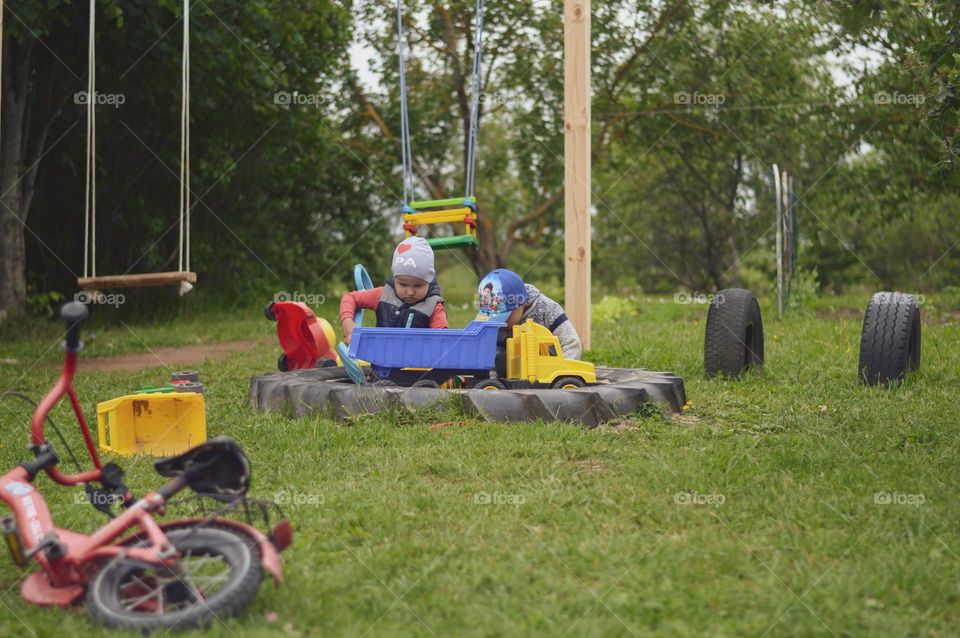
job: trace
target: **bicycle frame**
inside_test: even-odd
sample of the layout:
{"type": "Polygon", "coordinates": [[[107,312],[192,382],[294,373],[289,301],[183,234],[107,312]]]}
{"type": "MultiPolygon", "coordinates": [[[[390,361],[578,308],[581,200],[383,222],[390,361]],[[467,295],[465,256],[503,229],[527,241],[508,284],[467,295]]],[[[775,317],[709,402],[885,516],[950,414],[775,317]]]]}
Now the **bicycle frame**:
{"type": "Polygon", "coordinates": [[[28,473],[23,467],[17,467],[0,478],[0,497],[13,512],[24,551],[41,565],[43,571],[32,574],[24,583],[22,590],[23,597],[30,602],[40,605],[69,605],[79,597],[103,560],[119,556],[152,564],[173,567],[179,555],[168,541],[161,528],[153,519],[150,513],[162,507],[166,500],[156,492],[150,493],[90,536],[56,527],[46,503],[39,491],[30,484],[28,473]],[[124,547],[114,543],[119,537],[134,527],[138,527],[149,537],[150,545],[146,547],[124,547]]]}
{"type": "MultiPolygon", "coordinates": [[[[150,513],[162,509],[167,499],[158,492],[150,492],[92,535],[85,535],[56,527],[46,503],[39,491],[32,484],[33,477],[25,465],[20,465],[0,477],[0,497],[13,512],[24,558],[34,558],[42,567],[42,571],[31,575],[24,583],[22,592],[25,599],[38,605],[70,604],[80,596],[102,560],[108,560],[119,555],[152,564],[173,567],[179,556],[150,513]],[[114,543],[120,536],[134,527],[139,527],[149,540],[149,546],[125,547],[114,543]]],[[[95,469],[70,475],[65,474],[52,465],[43,468],[54,482],[69,486],[102,480],[102,465],[72,383],[77,364],[77,352],[68,352],[60,378],[34,411],[31,426],[31,439],[34,445],[45,444],[44,425],[49,413],[64,395],[68,395],[95,469]]]]}
{"type": "MultiPolygon", "coordinates": [[[[60,377],[34,411],[31,423],[31,439],[34,446],[46,446],[44,427],[48,415],[65,394],[69,399],[95,469],[66,475],[57,468],[53,453],[36,447],[37,460],[23,464],[0,476],[0,498],[12,510],[16,523],[16,538],[11,546],[16,558],[16,544],[24,563],[34,558],[43,568],[24,579],[20,594],[26,601],[42,606],[68,606],[77,601],[100,568],[108,561],[119,557],[165,567],[175,572],[180,555],[164,533],[164,528],[187,525],[200,525],[210,519],[186,518],[157,523],[151,513],[163,511],[168,499],[186,486],[184,477],[176,477],[160,488],[135,501],[129,490],[122,494],[126,508],[95,533],[87,535],[56,527],[46,501],[31,483],[42,468],[55,483],[67,486],[103,481],[103,467],[72,382],[78,362],[79,334],[68,332],[65,361],[60,377]]],[[[279,586],[281,572],[278,547],[257,529],[239,521],[216,518],[216,523],[229,526],[250,539],[259,547],[263,567],[279,586]]],[[[287,523],[286,537],[289,544],[289,527],[287,523]]]]}
{"type": "Polygon", "coordinates": [[[83,483],[101,480],[102,465],[88,425],[85,419],[72,383],[76,369],[78,356],[76,352],[67,352],[63,369],[58,380],[41,402],[33,414],[31,425],[31,439],[34,446],[45,442],[44,427],[48,415],[64,395],[67,394],[81,430],[85,444],[96,469],[72,475],[65,475],[54,467],[44,468],[51,479],[63,485],[72,486],[83,483]]]}

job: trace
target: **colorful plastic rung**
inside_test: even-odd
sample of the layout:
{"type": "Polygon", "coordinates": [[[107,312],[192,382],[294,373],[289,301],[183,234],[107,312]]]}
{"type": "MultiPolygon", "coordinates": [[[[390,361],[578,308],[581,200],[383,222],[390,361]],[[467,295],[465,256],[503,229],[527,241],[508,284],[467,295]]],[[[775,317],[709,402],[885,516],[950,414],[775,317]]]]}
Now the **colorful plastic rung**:
{"type": "Polygon", "coordinates": [[[447,236],[435,236],[427,239],[429,245],[436,250],[458,248],[472,246],[479,246],[477,231],[476,198],[472,197],[468,199],[453,198],[442,200],[433,200],[410,203],[404,210],[417,212],[408,212],[403,215],[405,236],[408,237],[417,234],[417,225],[423,225],[464,223],[465,232],[461,235],[447,236]]]}
{"type": "Polygon", "coordinates": [[[476,212],[466,207],[459,208],[406,214],[403,216],[405,234],[406,238],[417,233],[417,225],[425,225],[464,222],[465,234],[449,237],[438,236],[427,238],[428,244],[435,249],[447,249],[471,246],[480,246],[476,234],[476,212]]]}
{"type": "Polygon", "coordinates": [[[417,202],[410,202],[409,207],[414,210],[425,210],[433,208],[445,208],[469,206],[474,209],[476,208],[476,197],[470,197],[469,199],[459,198],[453,198],[438,200],[429,200],[417,202]]]}
{"type": "Polygon", "coordinates": [[[452,223],[463,222],[467,219],[476,220],[476,215],[471,209],[464,207],[459,208],[417,213],[408,213],[403,216],[404,221],[416,225],[427,225],[445,223],[452,223]]]}
{"type": "Polygon", "coordinates": [[[474,246],[479,247],[479,242],[475,236],[471,235],[459,235],[455,236],[433,237],[427,240],[428,244],[435,250],[459,248],[470,246],[474,246]]]}

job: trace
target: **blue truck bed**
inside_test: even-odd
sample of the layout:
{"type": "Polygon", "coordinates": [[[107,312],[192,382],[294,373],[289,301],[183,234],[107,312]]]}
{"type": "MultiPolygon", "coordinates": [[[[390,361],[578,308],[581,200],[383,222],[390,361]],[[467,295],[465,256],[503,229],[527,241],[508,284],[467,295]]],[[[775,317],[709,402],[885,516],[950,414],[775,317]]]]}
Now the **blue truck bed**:
{"type": "Polygon", "coordinates": [[[348,352],[351,357],[371,363],[378,375],[384,378],[393,371],[405,368],[420,368],[463,371],[491,370],[495,367],[496,344],[498,331],[507,324],[498,322],[471,321],[465,329],[446,329],[372,328],[355,327],[348,352]]]}

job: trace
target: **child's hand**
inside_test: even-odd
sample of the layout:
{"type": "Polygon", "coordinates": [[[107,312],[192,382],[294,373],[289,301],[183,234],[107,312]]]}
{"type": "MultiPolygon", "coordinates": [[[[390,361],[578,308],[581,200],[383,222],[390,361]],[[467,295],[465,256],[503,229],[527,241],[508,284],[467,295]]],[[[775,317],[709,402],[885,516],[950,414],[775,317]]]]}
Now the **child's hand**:
{"type": "Polygon", "coordinates": [[[342,332],[343,336],[343,342],[349,346],[352,335],[353,330],[355,326],[355,321],[351,318],[345,318],[341,323],[342,332]]]}

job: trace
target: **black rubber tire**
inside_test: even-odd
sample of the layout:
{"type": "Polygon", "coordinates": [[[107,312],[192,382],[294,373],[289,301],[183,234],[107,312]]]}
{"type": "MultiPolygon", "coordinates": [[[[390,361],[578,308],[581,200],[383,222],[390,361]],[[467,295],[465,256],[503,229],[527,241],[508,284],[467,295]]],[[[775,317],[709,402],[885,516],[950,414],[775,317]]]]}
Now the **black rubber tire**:
{"type": "Polygon", "coordinates": [[[196,382],[189,382],[174,385],[175,391],[187,393],[188,392],[204,394],[205,388],[204,383],[196,382]]]}
{"type": "Polygon", "coordinates": [[[484,390],[503,390],[507,389],[506,383],[498,379],[483,379],[473,385],[473,389],[484,390]]]}
{"type": "Polygon", "coordinates": [[[551,385],[551,389],[571,389],[564,386],[571,386],[576,388],[585,387],[586,383],[584,380],[578,377],[568,376],[557,378],[551,385]]]}
{"type": "Polygon", "coordinates": [[[907,372],[919,369],[921,350],[921,331],[920,310],[916,299],[913,295],[897,292],[880,292],[873,295],[865,312],[861,335],[858,374],[859,382],[866,385],[890,385],[898,383],[905,379],[907,372]]]}
{"type": "Polygon", "coordinates": [[[327,358],[319,358],[315,367],[318,368],[336,367],[337,365],[335,360],[327,358]]]}
{"type": "Polygon", "coordinates": [[[265,306],[264,311],[265,316],[268,320],[273,321],[277,321],[273,308],[273,302],[270,302],[265,306]]]}
{"type": "Polygon", "coordinates": [[[439,389],[439,385],[436,381],[429,379],[422,379],[415,382],[411,387],[416,388],[420,388],[439,389]]]}
{"type": "Polygon", "coordinates": [[[286,354],[281,354],[278,359],[278,363],[277,366],[279,371],[285,372],[289,370],[288,362],[286,354]]]}
{"type": "Polygon", "coordinates": [[[712,378],[719,374],[729,377],[738,377],[746,371],[752,369],[762,369],[764,362],[764,339],[761,312],[756,297],[748,290],[736,288],[720,290],[715,296],[709,307],[706,326],[704,345],[704,358],[706,377],[712,378]]]}
{"type": "Polygon", "coordinates": [[[200,382],[200,371],[179,371],[171,373],[171,381],[179,381],[200,382]]]}
{"type": "Polygon", "coordinates": [[[378,387],[398,387],[398,384],[393,381],[389,379],[380,379],[373,382],[372,385],[378,387]]]}
{"type": "MultiPolygon", "coordinates": [[[[181,552],[201,553],[206,556],[216,556],[230,565],[229,577],[225,585],[203,601],[190,605],[184,609],[160,614],[156,613],[131,611],[123,608],[119,595],[120,586],[129,575],[143,570],[145,563],[129,560],[117,560],[109,562],[96,574],[87,591],[86,606],[94,623],[118,629],[128,629],[145,633],[166,628],[186,629],[206,626],[216,619],[239,615],[255,598],[263,575],[259,550],[249,538],[229,527],[217,525],[200,527],[165,528],[164,532],[172,544],[181,552]]],[[[164,586],[176,588],[177,584],[164,586]]]]}

